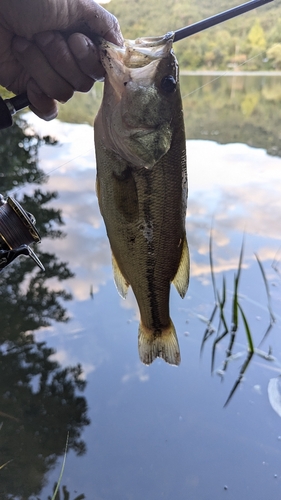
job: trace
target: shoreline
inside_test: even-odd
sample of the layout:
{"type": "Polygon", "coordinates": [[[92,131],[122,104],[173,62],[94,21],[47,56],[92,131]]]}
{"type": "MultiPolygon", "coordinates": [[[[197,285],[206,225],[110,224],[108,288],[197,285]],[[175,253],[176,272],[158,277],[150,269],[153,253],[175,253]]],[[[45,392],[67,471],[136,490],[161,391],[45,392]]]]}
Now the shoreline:
{"type": "Polygon", "coordinates": [[[281,75],[281,71],[243,71],[229,70],[223,71],[217,70],[219,71],[203,70],[180,70],[180,76],[197,76],[195,75],[202,76],[275,76],[280,77],[281,75]]]}

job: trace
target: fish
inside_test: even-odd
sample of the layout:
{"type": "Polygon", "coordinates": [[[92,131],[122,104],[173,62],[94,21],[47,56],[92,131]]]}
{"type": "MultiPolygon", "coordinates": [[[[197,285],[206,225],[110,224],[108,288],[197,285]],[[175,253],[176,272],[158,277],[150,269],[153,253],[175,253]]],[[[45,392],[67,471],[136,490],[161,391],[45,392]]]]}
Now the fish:
{"type": "Polygon", "coordinates": [[[187,190],[186,144],[182,104],[179,82],[179,68],[173,49],[173,32],[159,37],[144,37],[133,40],[125,40],[123,48],[103,39],[99,41],[99,56],[105,72],[103,99],[94,123],[95,148],[97,165],[96,188],[100,211],[104,220],[112,254],[112,262],[115,284],[120,295],[125,298],[130,285],[136,298],[140,313],[138,340],[139,357],[144,364],[149,365],[158,357],[173,365],[179,365],[181,360],[178,339],[169,311],[170,289],[172,282],[183,299],[188,287],[190,262],[185,224],[187,204],[187,190]]]}

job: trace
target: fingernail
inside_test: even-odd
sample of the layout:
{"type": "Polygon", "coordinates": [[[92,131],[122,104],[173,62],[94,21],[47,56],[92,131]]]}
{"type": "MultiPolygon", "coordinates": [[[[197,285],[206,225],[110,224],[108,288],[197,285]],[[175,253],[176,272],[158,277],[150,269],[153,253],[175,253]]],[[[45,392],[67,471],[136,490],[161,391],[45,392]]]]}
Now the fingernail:
{"type": "Polygon", "coordinates": [[[75,38],[75,43],[72,44],[72,49],[75,53],[75,56],[79,59],[83,59],[87,57],[90,49],[94,49],[94,45],[93,44],[88,38],[81,36],[75,38]]]}
{"type": "Polygon", "coordinates": [[[56,109],[54,110],[47,115],[46,114],[44,118],[46,121],[50,121],[56,118],[58,114],[58,110],[56,109]]]}
{"type": "Polygon", "coordinates": [[[16,51],[21,53],[25,51],[30,45],[30,42],[26,39],[22,37],[15,37],[13,41],[13,47],[16,51]]]}
{"type": "Polygon", "coordinates": [[[115,33],[116,43],[117,45],[121,47],[125,46],[124,45],[124,39],[121,33],[119,34],[118,32],[116,35],[115,33]]]}
{"type": "Polygon", "coordinates": [[[41,118],[45,120],[46,121],[50,121],[56,118],[58,114],[58,110],[57,109],[49,111],[48,113],[44,113],[33,106],[30,106],[30,109],[41,118]]]}
{"type": "Polygon", "coordinates": [[[54,40],[55,36],[53,31],[45,31],[47,32],[43,32],[36,35],[36,42],[38,42],[41,46],[45,46],[52,42],[54,40]]]}
{"type": "Polygon", "coordinates": [[[46,121],[50,121],[56,118],[58,114],[58,110],[57,107],[51,109],[47,112],[43,112],[34,106],[31,105],[30,108],[33,112],[46,121]]]}

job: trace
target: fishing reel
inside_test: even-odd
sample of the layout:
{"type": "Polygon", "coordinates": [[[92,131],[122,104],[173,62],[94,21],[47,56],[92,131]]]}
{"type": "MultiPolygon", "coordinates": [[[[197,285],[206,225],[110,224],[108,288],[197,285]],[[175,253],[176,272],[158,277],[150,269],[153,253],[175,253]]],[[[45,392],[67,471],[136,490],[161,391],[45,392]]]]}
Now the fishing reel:
{"type": "Polygon", "coordinates": [[[43,265],[33,250],[28,246],[32,243],[41,241],[41,238],[35,226],[36,221],[32,214],[24,210],[18,201],[11,197],[8,197],[6,201],[0,193],[0,272],[18,257],[18,256],[23,255],[29,256],[38,265],[40,269],[44,271],[45,269],[43,265]]]}

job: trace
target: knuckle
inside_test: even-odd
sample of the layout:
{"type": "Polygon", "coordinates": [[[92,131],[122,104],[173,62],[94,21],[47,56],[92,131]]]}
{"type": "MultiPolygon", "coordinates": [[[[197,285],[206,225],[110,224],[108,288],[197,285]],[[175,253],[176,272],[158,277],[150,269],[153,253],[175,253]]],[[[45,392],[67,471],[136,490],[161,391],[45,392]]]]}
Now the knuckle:
{"type": "Polygon", "coordinates": [[[112,42],[113,36],[115,40],[114,41],[117,39],[122,39],[120,27],[118,20],[114,15],[110,14],[110,18],[108,18],[108,20],[107,24],[108,28],[107,30],[102,36],[112,42]]]}
{"type": "Polygon", "coordinates": [[[55,87],[50,90],[50,92],[48,92],[49,97],[53,98],[62,103],[64,103],[68,101],[73,96],[74,90],[69,86],[64,86],[64,88],[60,87],[55,87]]]}
{"type": "Polygon", "coordinates": [[[85,93],[89,91],[92,87],[94,83],[94,81],[89,79],[89,80],[86,81],[86,80],[83,81],[78,83],[75,87],[75,90],[85,93]]]}

